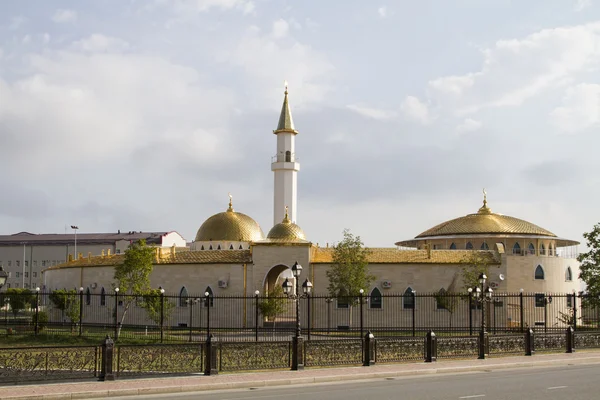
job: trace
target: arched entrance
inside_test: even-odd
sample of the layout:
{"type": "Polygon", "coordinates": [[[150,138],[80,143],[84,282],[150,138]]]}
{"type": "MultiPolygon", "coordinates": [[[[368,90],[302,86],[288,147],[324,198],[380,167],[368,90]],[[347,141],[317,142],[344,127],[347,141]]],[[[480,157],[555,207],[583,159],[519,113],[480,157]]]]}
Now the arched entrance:
{"type": "Polygon", "coordinates": [[[293,276],[290,267],[280,264],[271,268],[268,273],[267,273],[263,282],[263,292],[266,296],[275,286],[281,286],[283,282],[286,278],[293,282],[293,276]]]}

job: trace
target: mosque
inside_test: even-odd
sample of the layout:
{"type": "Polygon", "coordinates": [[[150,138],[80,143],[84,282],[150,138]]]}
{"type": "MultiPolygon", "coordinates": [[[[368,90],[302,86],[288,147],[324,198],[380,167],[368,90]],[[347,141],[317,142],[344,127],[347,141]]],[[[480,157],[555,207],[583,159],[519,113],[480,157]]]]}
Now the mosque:
{"type": "MultiPolygon", "coordinates": [[[[216,296],[240,295],[253,296],[255,292],[266,293],[284,277],[292,278],[290,268],[296,261],[303,266],[300,282],[308,278],[313,284],[315,294],[326,294],[328,282],[326,272],[332,263],[333,249],[313,244],[297,223],[297,179],[300,167],[295,151],[295,141],[299,134],[294,125],[286,87],[279,122],[273,133],[276,137],[276,152],[271,165],[274,176],[274,225],[265,235],[258,223],[249,216],[235,210],[231,196],[227,208],[204,221],[198,230],[194,242],[188,247],[157,248],[151,278],[152,287],[163,287],[168,293],[197,294],[208,292],[216,296]]],[[[522,289],[527,293],[569,293],[579,289],[578,277],[579,269],[576,257],[578,241],[561,238],[547,230],[524,220],[492,212],[484,190],[483,204],[475,213],[448,220],[409,239],[396,242],[396,247],[370,249],[369,270],[376,278],[371,287],[365,289],[366,294],[406,293],[413,290],[422,293],[444,291],[459,277],[466,260],[476,252],[491,264],[489,282],[496,292],[517,293],[522,289]]],[[[124,254],[103,253],[99,256],[81,257],[44,270],[45,285],[49,289],[82,287],[88,293],[112,292],[114,267],[123,261],[124,254]]]]}

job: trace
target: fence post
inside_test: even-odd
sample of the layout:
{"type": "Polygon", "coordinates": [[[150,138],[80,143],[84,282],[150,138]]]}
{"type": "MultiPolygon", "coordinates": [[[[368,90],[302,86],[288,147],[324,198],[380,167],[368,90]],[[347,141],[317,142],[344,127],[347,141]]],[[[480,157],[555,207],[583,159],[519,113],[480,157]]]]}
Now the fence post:
{"type": "Polygon", "coordinates": [[[113,371],[113,364],[114,344],[113,340],[107,335],[102,345],[101,373],[99,377],[99,381],[114,381],[115,377],[113,371]]]}
{"type": "Polygon", "coordinates": [[[534,343],[534,332],[530,327],[525,333],[525,355],[528,356],[532,356],[535,352],[534,343]]]}
{"type": "Polygon", "coordinates": [[[364,338],[364,353],[363,366],[370,366],[375,364],[375,339],[373,334],[368,330],[364,338]]]}
{"type": "Polygon", "coordinates": [[[207,310],[207,341],[210,337],[210,294],[207,292],[205,292],[205,303],[207,310]]]}
{"type": "Polygon", "coordinates": [[[259,342],[258,341],[259,319],[259,292],[260,291],[256,290],[255,295],[255,341],[259,342]]]}
{"type": "Polygon", "coordinates": [[[79,335],[81,338],[82,334],[83,314],[83,287],[80,287],[79,300],[80,303],[79,308],[79,335]]]}
{"type": "Polygon", "coordinates": [[[574,339],[575,332],[573,328],[569,326],[566,330],[566,353],[571,353],[575,352],[575,343],[574,339]]]}
{"type": "Polygon", "coordinates": [[[472,316],[473,312],[472,297],[471,295],[468,296],[469,300],[469,305],[468,303],[469,311],[469,335],[472,336],[473,334],[473,325],[472,316]]]}
{"type": "Polygon", "coordinates": [[[206,358],[204,375],[218,375],[217,354],[217,344],[214,335],[210,334],[207,338],[206,343],[206,358]]]}
{"type": "Polygon", "coordinates": [[[431,330],[430,329],[427,333],[426,338],[426,355],[425,362],[435,362],[437,358],[437,339],[435,333],[431,330]]]}
{"type": "Polygon", "coordinates": [[[523,291],[521,288],[520,293],[520,322],[521,332],[524,332],[524,310],[523,295],[523,291]]]}

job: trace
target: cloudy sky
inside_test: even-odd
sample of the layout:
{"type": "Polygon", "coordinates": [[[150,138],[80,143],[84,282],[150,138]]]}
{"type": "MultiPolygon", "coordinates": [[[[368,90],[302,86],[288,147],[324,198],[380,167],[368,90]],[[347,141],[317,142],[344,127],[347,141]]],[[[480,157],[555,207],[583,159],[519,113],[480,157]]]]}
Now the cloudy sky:
{"type": "Polygon", "coordinates": [[[531,221],[564,237],[578,240],[600,220],[600,134],[600,0],[430,0],[416,1],[300,0],[166,0],[22,1],[0,0],[0,232],[64,233],[66,225],[78,224],[81,232],[176,230],[192,241],[200,224],[211,215],[226,210],[229,192],[233,193],[235,209],[256,218],[266,233],[272,225],[273,183],[270,161],[275,152],[275,129],[282,100],[284,79],[289,81],[291,105],[297,130],[297,155],[300,159],[298,221],[310,240],[322,244],[338,241],[346,227],[371,246],[392,246],[395,241],[411,238],[439,222],[478,211],[485,186],[491,210],[531,221]]]}

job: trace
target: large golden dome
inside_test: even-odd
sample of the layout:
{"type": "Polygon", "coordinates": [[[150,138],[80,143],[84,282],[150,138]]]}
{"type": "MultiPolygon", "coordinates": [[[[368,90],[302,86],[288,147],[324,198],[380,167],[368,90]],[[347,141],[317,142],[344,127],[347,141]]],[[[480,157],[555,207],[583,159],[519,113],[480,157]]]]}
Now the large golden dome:
{"type": "Polygon", "coordinates": [[[266,239],[275,239],[280,240],[291,241],[306,240],[305,235],[301,228],[290,220],[288,216],[287,207],[286,208],[286,213],[284,218],[282,222],[274,226],[269,232],[266,239]]]}
{"type": "Polygon", "coordinates": [[[235,212],[230,199],[229,207],[226,212],[219,213],[212,216],[205,221],[198,230],[195,241],[235,241],[252,242],[264,239],[264,234],[258,223],[250,217],[242,213],[235,212]]]}
{"type": "Polygon", "coordinates": [[[429,229],[416,236],[416,239],[432,237],[443,236],[482,234],[498,235],[531,235],[553,237],[557,237],[554,233],[529,222],[516,218],[499,214],[493,213],[487,205],[487,200],[484,198],[483,206],[475,214],[471,214],[444,222],[429,229]]]}

